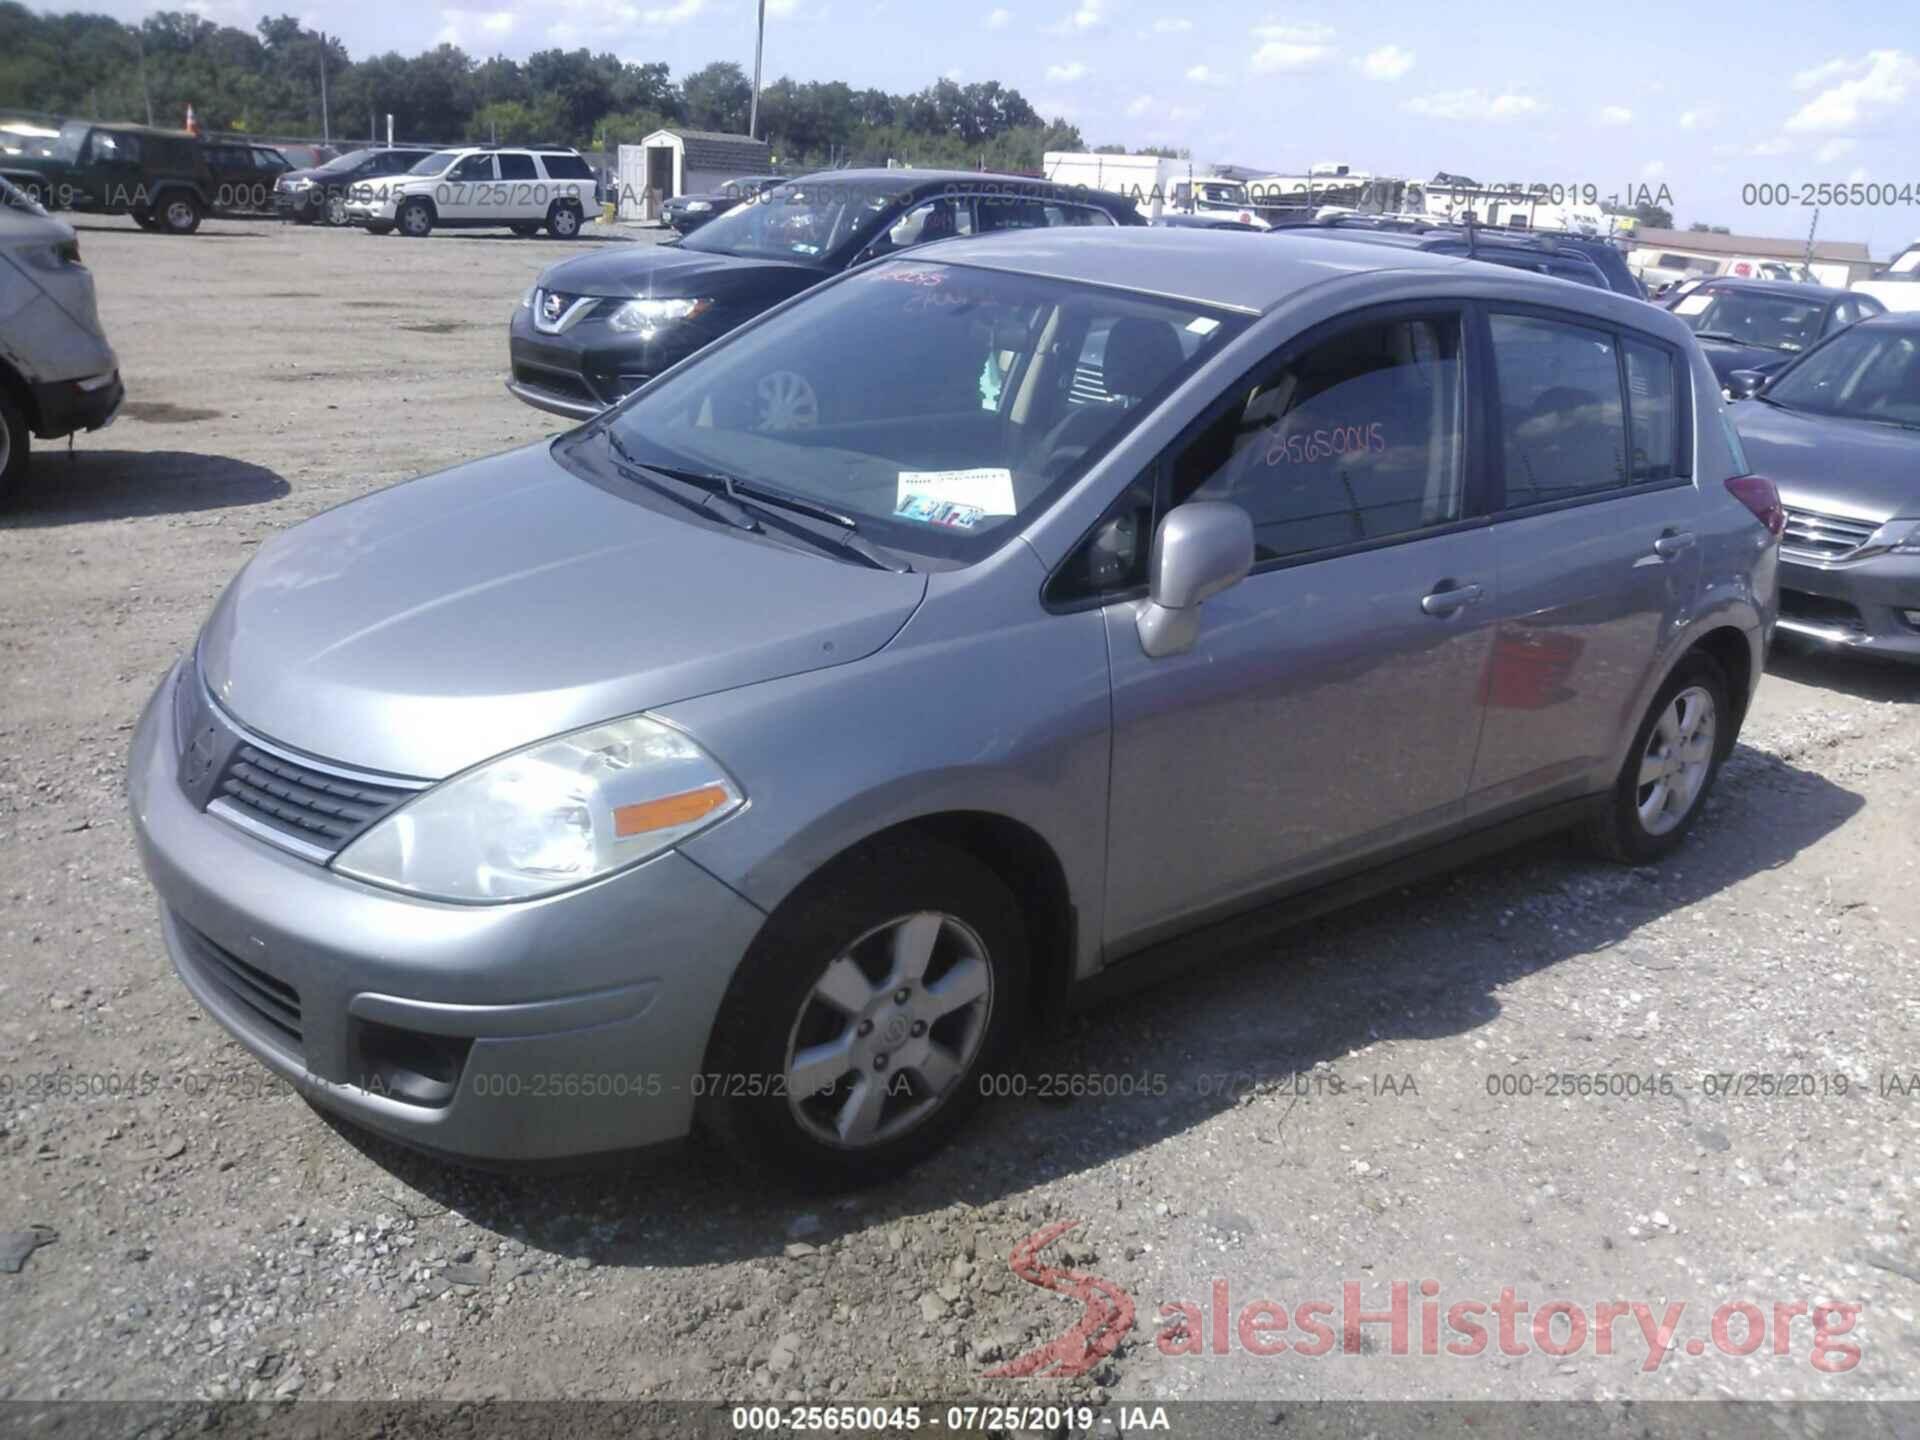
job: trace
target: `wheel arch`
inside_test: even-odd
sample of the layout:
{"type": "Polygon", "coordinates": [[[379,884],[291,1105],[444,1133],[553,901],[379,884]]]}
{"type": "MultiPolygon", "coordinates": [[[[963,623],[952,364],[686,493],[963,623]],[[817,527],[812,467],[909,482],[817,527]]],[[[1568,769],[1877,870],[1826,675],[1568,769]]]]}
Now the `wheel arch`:
{"type": "Polygon", "coordinates": [[[23,376],[4,356],[0,356],[0,391],[4,391],[23,415],[30,434],[38,434],[44,422],[31,387],[23,376]]]}

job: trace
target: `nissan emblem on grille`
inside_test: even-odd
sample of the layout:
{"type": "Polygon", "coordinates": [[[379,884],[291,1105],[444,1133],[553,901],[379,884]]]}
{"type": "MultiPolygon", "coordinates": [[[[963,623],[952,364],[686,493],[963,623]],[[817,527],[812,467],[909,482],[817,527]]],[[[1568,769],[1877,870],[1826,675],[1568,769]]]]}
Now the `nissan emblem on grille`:
{"type": "Polygon", "coordinates": [[[556,292],[546,292],[543,303],[543,316],[549,323],[558,322],[566,307],[566,297],[556,292]]]}

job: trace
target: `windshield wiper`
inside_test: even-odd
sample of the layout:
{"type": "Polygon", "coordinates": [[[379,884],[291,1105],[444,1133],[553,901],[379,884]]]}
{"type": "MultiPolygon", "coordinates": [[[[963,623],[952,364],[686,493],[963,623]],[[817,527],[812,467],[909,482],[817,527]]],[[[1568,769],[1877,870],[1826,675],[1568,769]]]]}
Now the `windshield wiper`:
{"type": "Polygon", "coordinates": [[[811,529],[794,527],[794,532],[817,541],[826,541],[877,568],[896,573],[912,573],[911,565],[881,549],[859,535],[856,519],[820,504],[756,482],[739,480],[727,475],[652,465],[646,467],[681,481],[708,489],[716,497],[721,495],[737,506],[766,510],[779,509],[831,525],[835,529],[826,535],[811,529]]]}
{"type": "Polygon", "coordinates": [[[753,533],[759,533],[763,526],[723,492],[726,486],[713,487],[706,483],[709,478],[646,464],[635,459],[609,426],[605,431],[610,449],[625,463],[617,467],[622,475],[690,509],[713,516],[734,527],[753,533]],[[696,501],[677,493],[653,479],[656,474],[691,484],[707,492],[706,498],[696,501]]]}
{"type": "Polygon", "coordinates": [[[1696,339],[1703,339],[1718,340],[1743,345],[1751,343],[1741,337],[1725,332],[1705,330],[1699,330],[1694,332],[1696,339]]]}

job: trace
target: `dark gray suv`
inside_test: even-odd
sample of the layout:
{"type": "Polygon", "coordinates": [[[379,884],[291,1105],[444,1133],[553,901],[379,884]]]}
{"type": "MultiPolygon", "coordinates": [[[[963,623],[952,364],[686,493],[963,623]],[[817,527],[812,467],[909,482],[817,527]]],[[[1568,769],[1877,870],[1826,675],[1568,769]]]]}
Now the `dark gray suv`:
{"type": "Polygon", "coordinates": [[[179,976],[222,1025],[319,1104],[405,1141],[462,1156],[526,1158],[633,1147],[708,1126],[748,1162],[818,1186],[888,1175],[940,1144],[1001,1077],[1017,1039],[1060,1005],[1154,972],[1170,937],[1279,901],[1320,909],[1502,841],[1578,825],[1605,856],[1648,863],[1681,843],[1741,725],[1772,630],[1780,510],[1771,486],[1738,465],[1718,384],[1679,320],[1639,301],[1476,262],[1327,240],[1245,245],[1191,230],[1028,230],[922,247],[831,279],[690,357],[581,429],[339,506],[261,547],[147,707],[131,749],[131,806],[179,976]],[[804,411],[767,402],[800,386],[815,398],[804,411]]]}

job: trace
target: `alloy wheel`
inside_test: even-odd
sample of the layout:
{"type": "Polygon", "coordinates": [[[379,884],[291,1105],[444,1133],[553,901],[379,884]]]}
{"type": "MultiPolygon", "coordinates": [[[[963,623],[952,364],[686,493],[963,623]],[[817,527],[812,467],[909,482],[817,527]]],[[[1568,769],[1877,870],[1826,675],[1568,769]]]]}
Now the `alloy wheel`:
{"type": "Polygon", "coordinates": [[[1652,837],[1668,834],[1684,821],[1701,794],[1713,761],[1717,736],[1717,719],[1713,698],[1703,687],[1695,686],[1680,690],[1662,712],[1651,733],[1641,763],[1636,794],[1637,809],[1642,826],[1652,837]]]}
{"type": "Polygon", "coordinates": [[[952,915],[928,911],[898,917],[864,934],[826,967],[803,1003],[789,1036],[784,1074],[788,1104],[802,1127],[817,1139],[838,1148],[863,1149],[892,1140],[925,1122],[967,1079],[986,1034],[994,1000],[993,970],[977,932],[952,915]]]}
{"type": "Polygon", "coordinates": [[[756,384],[757,407],[756,428],[765,431],[779,431],[811,428],[818,423],[819,407],[816,393],[805,378],[791,370],[779,370],[762,377],[756,384]]]}

